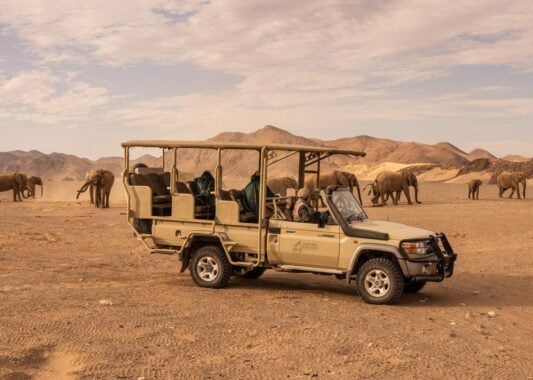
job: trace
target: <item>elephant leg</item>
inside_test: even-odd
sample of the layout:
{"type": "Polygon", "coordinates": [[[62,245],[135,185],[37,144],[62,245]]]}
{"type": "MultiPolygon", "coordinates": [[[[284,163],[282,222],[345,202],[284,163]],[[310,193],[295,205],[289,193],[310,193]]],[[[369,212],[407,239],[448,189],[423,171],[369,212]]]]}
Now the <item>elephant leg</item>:
{"type": "Polygon", "coordinates": [[[94,194],[94,186],[92,185],[89,186],[90,199],[90,203],[93,204],[95,203],[94,194]]]}
{"type": "Polygon", "coordinates": [[[13,198],[14,202],[20,201],[21,202],[22,202],[22,198],[20,194],[20,190],[21,191],[18,184],[16,182],[13,186],[13,198]]]}
{"type": "Polygon", "coordinates": [[[94,198],[94,205],[96,208],[100,207],[100,201],[101,203],[100,194],[100,190],[98,186],[95,187],[94,198]]]}
{"type": "Polygon", "coordinates": [[[407,199],[407,201],[409,205],[412,205],[412,202],[410,197],[409,188],[408,186],[404,186],[403,191],[407,199]]]}
{"type": "Polygon", "coordinates": [[[382,190],[380,190],[381,206],[382,206],[386,205],[385,194],[382,190]]]}
{"type": "Polygon", "coordinates": [[[399,196],[397,191],[395,194],[395,192],[391,192],[387,194],[390,195],[391,200],[392,198],[393,205],[398,205],[399,196]]]}
{"type": "Polygon", "coordinates": [[[515,189],[513,188],[511,188],[511,192],[509,196],[509,198],[510,200],[513,196],[515,192],[515,189]]]}
{"type": "Polygon", "coordinates": [[[520,190],[520,188],[518,184],[516,186],[517,199],[521,199],[520,190]]]}
{"type": "Polygon", "coordinates": [[[356,186],[357,192],[359,199],[360,204],[362,205],[363,203],[361,193],[360,191],[360,187],[358,186],[356,186]]]}
{"type": "Polygon", "coordinates": [[[396,201],[396,203],[397,205],[399,201],[401,196],[401,191],[396,191],[395,197],[396,201]]]}
{"type": "Polygon", "coordinates": [[[473,190],[469,189],[468,194],[468,199],[471,199],[471,195],[472,191],[473,190]]]}

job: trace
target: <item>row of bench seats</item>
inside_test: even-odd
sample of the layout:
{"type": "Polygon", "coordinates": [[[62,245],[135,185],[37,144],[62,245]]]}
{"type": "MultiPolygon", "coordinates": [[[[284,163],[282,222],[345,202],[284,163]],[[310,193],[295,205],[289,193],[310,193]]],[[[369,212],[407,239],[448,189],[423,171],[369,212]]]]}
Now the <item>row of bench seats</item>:
{"type": "MultiPolygon", "coordinates": [[[[171,178],[170,173],[158,168],[137,168],[134,173],[129,174],[129,183],[133,186],[147,186],[151,188],[152,192],[152,215],[157,216],[170,216],[172,213],[172,197],[170,191],[170,186],[171,178]]],[[[205,198],[200,196],[198,187],[194,181],[187,182],[176,182],[176,192],[180,194],[190,194],[194,197],[195,207],[195,218],[200,219],[214,219],[215,210],[206,205],[205,198]]],[[[239,220],[246,223],[257,223],[257,217],[250,213],[246,213],[242,211],[242,191],[233,189],[234,190],[221,190],[220,194],[221,200],[238,202],[240,211],[239,220]]],[[[292,217],[288,212],[288,218],[292,217]]]]}
{"type": "MultiPolygon", "coordinates": [[[[160,169],[152,168],[138,168],[135,173],[130,174],[129,179],[130,186],[147,186],[151,188],[152,192],[152,214],[155,216],[170,216],[172,213],[172,197],[170,191],[170,179],[171,177],[169,172],[164,172],[160,169]]],[[[214,219],[214,210],[210,210],[205,201],[200,195],[200,192],[195,182],[189,180],[187,183],[181,182],[176,182],[176,189],[177,193],[194,195],[195,203],[195,217],[199,219],[214,219]]]]}

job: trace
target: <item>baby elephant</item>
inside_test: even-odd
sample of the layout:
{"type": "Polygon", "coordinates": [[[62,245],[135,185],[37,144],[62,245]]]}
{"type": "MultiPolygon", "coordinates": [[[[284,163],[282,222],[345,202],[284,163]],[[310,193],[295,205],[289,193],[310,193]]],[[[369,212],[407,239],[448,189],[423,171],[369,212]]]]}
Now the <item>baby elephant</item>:
{"type": "Polygon", "coordinates": [[[468,191],[469,189],[468,197],[469,199],[478,200],[479,198],[479,189],[483,182],[479,179],[472,179],[468,184],[468,191]]]}

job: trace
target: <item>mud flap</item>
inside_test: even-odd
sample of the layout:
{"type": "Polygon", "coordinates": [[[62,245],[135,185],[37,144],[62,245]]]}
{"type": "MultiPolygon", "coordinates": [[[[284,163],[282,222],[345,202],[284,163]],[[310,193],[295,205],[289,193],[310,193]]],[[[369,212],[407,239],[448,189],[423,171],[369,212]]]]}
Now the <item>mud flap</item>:
{"type": "Polygon", "coordinates": [[[179,264],[179,273],[182,273],[188,268],[191,256],[190,254],[184,254],[180,257],[179,264]]]}

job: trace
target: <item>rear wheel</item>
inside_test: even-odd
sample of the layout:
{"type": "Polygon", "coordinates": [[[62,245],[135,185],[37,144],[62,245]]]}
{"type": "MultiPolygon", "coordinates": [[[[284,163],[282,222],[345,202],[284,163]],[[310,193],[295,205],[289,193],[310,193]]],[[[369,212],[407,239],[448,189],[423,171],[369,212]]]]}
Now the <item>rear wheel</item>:
{"type": "Polygon", "coordinates": [[[426,281],[415,281],[412,279],[405,279],[404,292],[407,293],[415,293],[419,291],[426,285],[426,281]]]}
{"type": "Polygon", "coordinates": [[[386,258],[375,258],[369,260],[362,265],[357,274],[357,288],[359,293],[366,302],[372,304],[392,304],[397,302],[402,294],[404,289],[404,278],[396,263],[386,258]]]}
{"type": "Polygon", "coordinates": [[[263,274],[266,270],[266,268],[257,267],[243,274],[238,275],[238,277],[246,279],[256,279],[262,276],[263,274]]]}
{"type": "Polygon", "coordinates": [[[211,245],[207,245],[199,248],[193,253],[190,265],[189,267],[193,281],[200,287],[213,288],[221,288],[225,287],[230,278],[232,268],[224,252],[219,246],[211,245]]]}

